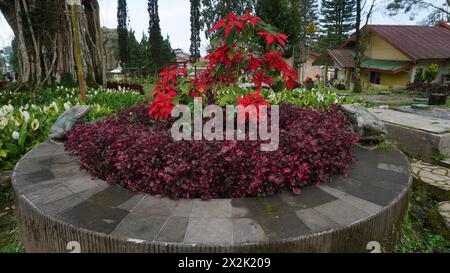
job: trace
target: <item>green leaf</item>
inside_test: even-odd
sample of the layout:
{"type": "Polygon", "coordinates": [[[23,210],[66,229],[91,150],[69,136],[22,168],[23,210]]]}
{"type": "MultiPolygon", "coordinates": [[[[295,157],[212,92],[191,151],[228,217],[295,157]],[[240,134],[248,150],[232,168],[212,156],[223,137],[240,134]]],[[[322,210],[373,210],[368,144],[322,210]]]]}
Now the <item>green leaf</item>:
{"type": "Polygon", "coordinates": [[[178,105],[180,101],[180,96],[175,96],[177,97],[174,97],[173,101],[174,105],[178,105]]]}
{"type": "Polygon", "coordinates": [[[226,45],[231,48],[232,47],[235,45],[235,33],[234,30],[231,34],[230,32],[230,36],[229,34],[226,40],[226,45]]]}

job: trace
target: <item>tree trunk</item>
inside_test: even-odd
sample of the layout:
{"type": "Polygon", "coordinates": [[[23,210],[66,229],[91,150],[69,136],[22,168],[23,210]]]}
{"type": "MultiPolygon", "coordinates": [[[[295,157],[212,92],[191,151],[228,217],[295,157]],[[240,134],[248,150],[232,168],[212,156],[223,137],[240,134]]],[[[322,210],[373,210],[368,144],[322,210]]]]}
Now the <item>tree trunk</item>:
{"type": "Polygon", "coordinates": [[[363,51],[363,50],[360,27],[361,27],[361,12],[362,14],[361,5],[361,0],[357,0],[356,3],[356,26],[355,24],[356,31],[355,38],[356,44],[355,51],[355,70],[353,76],[354,86],[353,91],[356,93],[361,93],[362,91],[361,78],[361,66],[363,51]]]}
{"type": "MultiPolygon", "coordinates": [[[[70,8],[65,1],[57,0],[0,0],[0,11],[14,32],[17,43],[19,84],[24,87],[38,88],[43,85],[49,85],[60,84],[62,79],[71,79],[77,83],[77,73],[74,50],[74,36],[70,8]]],[[[102,84],[106,84],[106,64],[100,25],[99,6],[97,0],[82,0],[82,7],[78,8],[79,16],[79,25],[83,67],[85,77],[89,76],[102,84]]]]}

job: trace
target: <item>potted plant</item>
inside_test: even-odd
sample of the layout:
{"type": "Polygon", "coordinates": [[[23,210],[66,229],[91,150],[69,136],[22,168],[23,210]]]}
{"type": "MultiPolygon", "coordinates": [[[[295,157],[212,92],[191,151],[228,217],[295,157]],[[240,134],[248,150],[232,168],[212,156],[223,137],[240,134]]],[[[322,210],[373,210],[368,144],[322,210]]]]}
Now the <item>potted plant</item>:
{"type": "Polygon", "coordinates": [[[315,87],[315,85],[314,80],[310,77],[309,76],[305,78],[304,83],[305,88],[310,91],[311,90],[315,87]]]}
{"type": "Polygon", "coordinates": [[[446,105],[447,101],[447,96],[446,94],[438,93],[431,93],[429,96],[429,105],[438,106],[442,105],[446,105]]]}
{"type": "Polygon", "coordinates": [[[433,83],[439,74],[439,66],[436,64],[431,64],[430,66],[424,67],[419,68],[416,74],[416,82],[420,83],[424,83],[424,89],[429,92],[429,105],[445,105],[447,101],[447,94],[440,89],[442,88],[436,87],[440,85],[433,84],[433,83]]]}

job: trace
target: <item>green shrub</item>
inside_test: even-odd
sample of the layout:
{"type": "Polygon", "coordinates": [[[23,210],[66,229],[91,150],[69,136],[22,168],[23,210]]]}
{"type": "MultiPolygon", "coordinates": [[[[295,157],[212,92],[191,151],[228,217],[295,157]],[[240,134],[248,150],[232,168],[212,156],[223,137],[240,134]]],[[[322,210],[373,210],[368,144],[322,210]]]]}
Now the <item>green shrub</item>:
{"type": "Polygon", "coordinates": [[[432,83],[436,78],[439,74],[439,66],[436,64],[432,64],[425,68],[424,73],[424,81],[428,83],[432,83]]]}
{"type": "Polygon", "coordinates": [[[432,64],[426,67],[418,67],[416,70],[415,78],[415,82],[419,82],[432,83],[436,78],[439,74],[439,66],[436,64],[432,64]]]}
{"type": "Polygon", "coordinates": [[[86,84],[88,88],[95,89],[99,89],[100,87],[100,86],[93,77],[90,73],[89,73],[86,78],[86,84]]]}

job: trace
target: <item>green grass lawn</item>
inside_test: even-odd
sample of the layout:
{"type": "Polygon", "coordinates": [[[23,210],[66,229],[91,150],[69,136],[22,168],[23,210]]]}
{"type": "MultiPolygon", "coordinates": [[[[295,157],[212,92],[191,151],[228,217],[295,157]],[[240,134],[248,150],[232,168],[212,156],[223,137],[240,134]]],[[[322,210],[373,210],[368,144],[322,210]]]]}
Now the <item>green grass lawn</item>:
{"type": "Polygon", "coordinates": [[[24,250],[19,237],[19,233],[17,227],[16,218],[14,212],[14,196],[12,190],[8,190],[0,194],[0,215],[4,215],[0,219],[0,253],[20,253],[24,252],[24,250]]]}
{"type": "Polygon", "coordinates": [[[393,253],[450,253],[450,242],[448,241],[440,235],[433,232],[430,227],[427,220],[430,211],[437,203],[429,197],[428,192],[418,189],[412,193],[410,207],[405,222],[402,227],[400,234],[400,243],[393,247],[393,253]]]}

